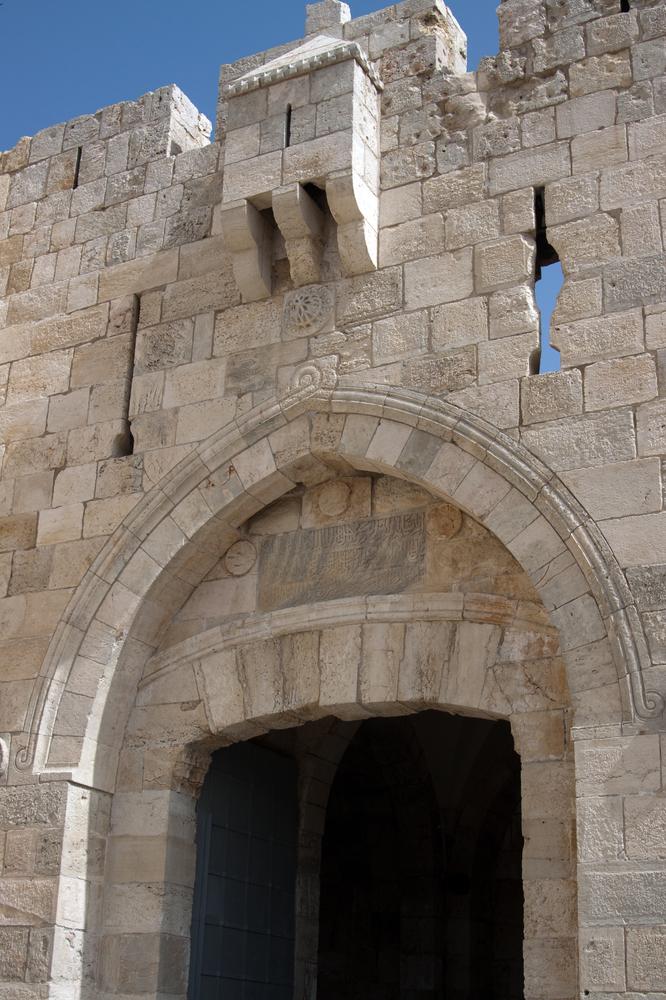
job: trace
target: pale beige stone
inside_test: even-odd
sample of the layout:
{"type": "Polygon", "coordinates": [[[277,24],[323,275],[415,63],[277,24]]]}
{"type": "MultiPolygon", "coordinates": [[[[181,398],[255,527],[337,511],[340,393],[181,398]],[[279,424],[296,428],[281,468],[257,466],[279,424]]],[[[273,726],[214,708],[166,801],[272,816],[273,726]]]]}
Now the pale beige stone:
{"type": "Polygon", "coordinates": [[[84,509],[82,503],[73,503],[66,506],[40,512],[37,536],[37,544],[44,545],[74,540],[81,537],[84,509]]]}
{"type": "Polygon", "coordinates": [[[584,375],[585,410],[598,410],[634,402],[643,402],[657,396],[657,382],[654,361],[650,355],[643,354],[627,358],[610,361],[601,361],[586,367],[584,375]]]}
{"type": "Polygon", "coordinates": [[[662,493],[659,463],[656,459],[645,459],[608,465],[601,468],[572,470],[561,474],[563,479],[594,519],[604,519],[657,511],[661,510],[662,493]]]}

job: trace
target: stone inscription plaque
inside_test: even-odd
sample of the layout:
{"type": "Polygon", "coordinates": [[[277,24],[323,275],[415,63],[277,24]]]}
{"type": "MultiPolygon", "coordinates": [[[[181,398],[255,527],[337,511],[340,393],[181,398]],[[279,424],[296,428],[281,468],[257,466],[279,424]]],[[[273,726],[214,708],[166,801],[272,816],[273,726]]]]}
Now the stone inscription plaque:
{"type": "Polygon", "coordinates": [[[269,537],[262,543],[259,564],[259,603],[262,610],[278,609],[294,605],[334,599],[355,595],[399,592],[422,578],[425,562],[425,521],[423,512],[412,512],[383,518],[335,525],[269,537]]]}

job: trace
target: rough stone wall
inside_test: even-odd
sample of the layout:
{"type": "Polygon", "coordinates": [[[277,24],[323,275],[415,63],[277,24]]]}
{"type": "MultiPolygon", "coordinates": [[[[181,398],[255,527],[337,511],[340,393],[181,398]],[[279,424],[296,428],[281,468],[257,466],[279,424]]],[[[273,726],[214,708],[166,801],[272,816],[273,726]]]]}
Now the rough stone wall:
{"type": "MultiPolygon", "coordinates": [[[[160,641],[124,628],[138,596],[168,612],[165,629],[251,516],[294,485],[317,486],[314,469],[275,471],[297,448],[284,430],[280,452],[251,451],[256,431],[244,431],[245,462],[228,463],[227,480],[212,482],[216,504],[245,490],[253,502],[182,557],[173,580],[146,597],[153,570],[146,560],[128,590],[100,596],[151,529],[149,505],[184,503],[149,552],[155,566],[167,567],[179,549],[178,530],[191,540],[206,521],[185,486],[216,432],[231,435],[262,405],[272,431],[273,403],[315,390],[357,391],[372,420],[392,393],[460,408],[448,436],[472,419],[466,446],[477,462],[457,479],[432,472],[426,433],[402,455],[408,432],[354,423],[346,438],[335,422],[342,400],[314,428],[315,450],[339,476],[354,474],[337,450],[360,455],[359,471],[385,472],[388,466],[442,491],[480,521],[511,497],[511,511],[486,524],[518,558],[536,586],[543,584],[545,559],[558,559],[563,600],[542,598],[559,631],[567,666],[576,743],[580,988],[598,995],[665,992],[663,698],[666,694],[666,532],[662,466],[666,443],[666,7],[655,0],[507,0],[499,7],[501,54],[464,73],[464,36],[439,0],[408,0],[353,20],[344,4],[327,0],[308,9],[307,40],[322,34],[361,51],[236,93],[233,84],[297,48],[295,42],[222,68],[216,142],[208,143],[209,125],[174,86],[44,131],[0,155],[0,700],[1,795],[0,997],[5,1000],[82,996],[147,995],[184,990],[165,986],[164,939],[119,942],[128,917],[117,894],[103,910],[104,850],[118,750],[93,753],[87,733],[111,684],[111,654],[127,656],[128,713],[144,663],[160,641]],[[536,245],[535,189],[543,188],[547,237],[562,261],[566,280],[558,301],[552,338],[561,353],[562,371],[538,376],[539,319],[534,300],[536,245]],[[544,476],[529,496],[533,533],[524,489],[500,490],[493,446],[525,448],[521,465],[544,476]],[[105,923],[115,929],[116,967],[100,969],[84,933],[105,923]],[[121,988],[116,972],[133,951],[159,972],[121,988]],[[569,490],[566,510],[551,499],[562,486],[569,490]],[[284,148],[286,105],[290,106],[291,147],[284,148]],[[609,683],[610,647],[620,680],[609,683]],[[588,583],[594,603],[576,604],[588,583]],[[92,752],[95,768],[75,770],[92,752]]],[[[560,1000],[572,995],[570,953],[558,953],[549,916],[528,931],[543,945],[531,967],[529,995],[560,1000]]],[[[153,771],[143,788],[170,789],[153,747],[153,771]]],[[[557,889],[534,905],[557,915],[557,889]]],[[[114,821],[132,831],[132,815],[114,821]]]]}

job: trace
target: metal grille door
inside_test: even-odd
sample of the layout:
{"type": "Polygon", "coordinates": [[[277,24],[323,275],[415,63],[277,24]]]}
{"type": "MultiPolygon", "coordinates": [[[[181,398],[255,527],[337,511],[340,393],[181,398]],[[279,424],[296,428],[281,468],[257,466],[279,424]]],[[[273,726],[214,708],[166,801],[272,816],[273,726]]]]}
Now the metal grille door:
{"type": "Polygon", "coordinates": [[[291,1000],[293,989],[294,907],[297,825],[297,774],[294,760],[249,742],[226,748],[214,755],[197,811],[197,868],[193,914],[189,1000],[291,1000]]]}

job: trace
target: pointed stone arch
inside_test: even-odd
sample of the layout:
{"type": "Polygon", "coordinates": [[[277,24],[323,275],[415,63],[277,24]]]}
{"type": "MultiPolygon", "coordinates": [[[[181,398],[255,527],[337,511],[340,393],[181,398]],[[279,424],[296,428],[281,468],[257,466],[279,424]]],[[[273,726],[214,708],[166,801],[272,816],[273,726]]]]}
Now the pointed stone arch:
{"type": "Polygon", "coordinates": [[[314,375],[310,384],[260,406],[210,436],[147,493],[108,540],[71,599],[47,652],[30,708],[28,728],[14,761],[17,769],[56,772],[102,789],[113,789],[116,750],[142,667],[155,648],[154,640],[165,614],[171,614],[216,558],[233,542],[239,524],[293,487],[346,465],[412,480],[463,509],[496,534],[531,577],[560,633],[572,692],[594,689],[597,702],[603,686],[617,705],[615,722],[658,719],[664,711],[661,696],[645,690],[642,668],[649,660],[643,630],[626,580],[599,529],[553,473],[526,449],[485,421],[441,400],[408,390],[350,386],[328,389],[314,375]],[[602,671],[609,656],[617,672],[610,684],[577,675],[584,669],[602,671]],[[70,678],[85,667],[95,694],[81,695],[70,678]],[[103,763],[96,752],[102,719],[106,718],[103,763]]]}

